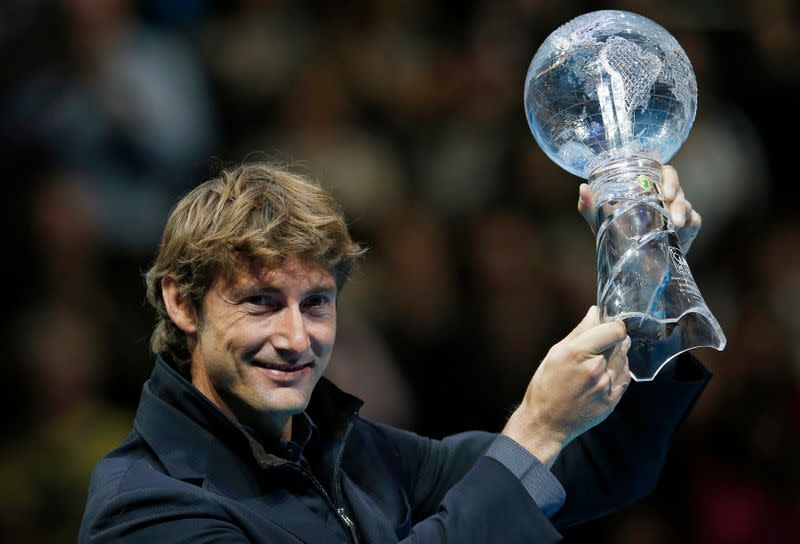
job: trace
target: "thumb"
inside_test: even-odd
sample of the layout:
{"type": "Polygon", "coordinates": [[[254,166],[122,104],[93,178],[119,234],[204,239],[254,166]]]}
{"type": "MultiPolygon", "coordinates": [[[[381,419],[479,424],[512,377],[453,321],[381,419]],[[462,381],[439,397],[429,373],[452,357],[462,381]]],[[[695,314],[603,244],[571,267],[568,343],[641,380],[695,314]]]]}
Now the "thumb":
{"type": "Polygon", "coordinates": [[[567,335],[565,339],[570,339],[578,336],[587,330],[597,325],[598,315],[597,306],[591,305],[586,314],[578,325],[567,335]]]}

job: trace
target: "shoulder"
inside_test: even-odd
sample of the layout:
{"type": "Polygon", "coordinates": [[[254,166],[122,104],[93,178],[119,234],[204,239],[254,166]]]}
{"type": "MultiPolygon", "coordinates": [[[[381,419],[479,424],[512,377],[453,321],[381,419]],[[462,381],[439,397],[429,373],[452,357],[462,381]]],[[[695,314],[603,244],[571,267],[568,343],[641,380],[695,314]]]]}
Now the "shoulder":
{"type": "Polygon", "coordinates": [[[123,443],[100,460],[93,471],[89,487],[88,502],[97,501],[103,501],[118,493],[127,487],[148,485],[151,480],[158,480],[160,476],[165,476],[165,471],[139,434],[134,430],[126,438],[123,443]]]}
{"type": "Polygon", "coordinates": [[[153,497],[160,495],[171,495],[175,497],[182,495],[196,495],[203,490],[191,482],[178,479],[170,476],[142,438],[134,430],[122,444],[99,461],[93,472],[89,486],[86,508],[84,516],[84,524],[89,520],[103,515],[114,514],[108,510],[116,508],[121,515],[128,507],[127,501],[136,501],[144,494],[153,497]]]}
{"type": "Polygon", "coordinates": [[[149,534],[148,531],[156,530],[158,535],[167,535],[177,520],[221,520],[228,523],[229,517],[219,503],[202,485],[203,480],[180,479],[170,475],[137,433],[133,432],[120,447],[110,453],[99,462],[92,475],[86,506],[80,530],[79,542],[118,541],[125,535],[149,534]]]}
{"type": "Polygon", "coordinates": [[[346,451],[349,456],[357,456],[365,461],[370,460],[372,465],[378,462],[393,464],[400,459],[400,453],[391,433],[391,429],[384,425],[358,417],[354,421],[349,437],[346,451]]]}

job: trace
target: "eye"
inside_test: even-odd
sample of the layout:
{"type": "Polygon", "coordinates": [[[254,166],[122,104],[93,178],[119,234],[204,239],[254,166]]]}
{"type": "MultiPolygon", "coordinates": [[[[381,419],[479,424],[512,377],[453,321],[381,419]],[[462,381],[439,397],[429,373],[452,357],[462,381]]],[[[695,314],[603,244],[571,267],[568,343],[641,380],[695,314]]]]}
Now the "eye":
{"type": "Polygon", "coordinates": [[[322,315],[330,305],[331,301],[330,297],[323,295],[312,295],[305,300],[303,304],[303,308],[317,315],[322,315]]]}
{"type": "Polygon", "coordinates": [[[274,298],[267,295],[255,295],[246,298],[244,302],[251,305],[266,308],[273,308],[277,306],[277,303],[274,298]]]}

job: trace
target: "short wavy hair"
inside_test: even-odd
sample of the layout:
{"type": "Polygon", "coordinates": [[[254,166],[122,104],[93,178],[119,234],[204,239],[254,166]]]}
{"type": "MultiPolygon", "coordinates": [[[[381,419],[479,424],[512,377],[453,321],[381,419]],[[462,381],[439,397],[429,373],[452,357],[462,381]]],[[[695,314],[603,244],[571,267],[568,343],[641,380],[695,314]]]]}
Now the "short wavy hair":
{"type": "Polygon", "coordinates": [[[198,315],[202,317],[203,300],[216,278],[231,280],[239,262],[272,266],[279,264],[289,257],[300,257],[320,264],[333,272],[338,289],[342,288],[348,279],[356,262],[366,251],[351,239],[342,211],[328,191],[320,187],[315,181],[268,162],[258,161],[227,169],[222,169],[218,176],[201,184],[178,201],[167,219],[157,257],[145,276],[148,301],[157,311],[157,322],[151,337],[150,347],[154,354],[167,355],[183,369],[190,359],[186,336],[170,319],[162,296],[161,281],[167,275],[176,279],[181,296],[189,298],[198,315]]]}

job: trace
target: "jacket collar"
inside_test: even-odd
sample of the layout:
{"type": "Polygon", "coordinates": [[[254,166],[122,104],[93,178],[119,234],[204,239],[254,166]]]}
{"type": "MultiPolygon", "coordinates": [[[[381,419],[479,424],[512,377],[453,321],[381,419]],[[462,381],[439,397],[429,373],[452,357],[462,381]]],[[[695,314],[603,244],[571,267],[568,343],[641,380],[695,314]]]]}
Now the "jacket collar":
{"type": "MultiPolygon", "coordinates": [[[[150,379],[145,383],[133,426],[153,450],[170,474],[179,479],[205,479],[217,459],[236,455],[248,462],[264,467],[281,465],[289,461],[263,448],[243,426],[232,420],[162,358],[158,356],[150,379]]],[[[326,458],[332,458],[343,447],[347,430],[363,402],[359,399],[340,390],[331,382],[323,377],[316,386],[306,412],[319,429],[319,449],[326,458]]]]}

